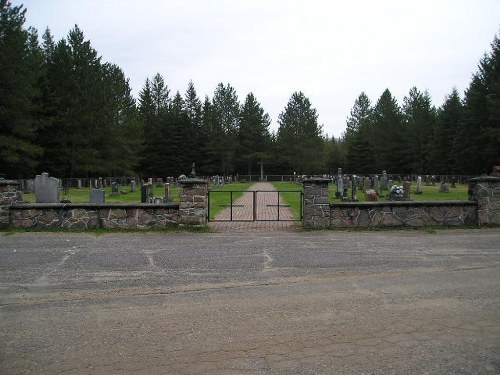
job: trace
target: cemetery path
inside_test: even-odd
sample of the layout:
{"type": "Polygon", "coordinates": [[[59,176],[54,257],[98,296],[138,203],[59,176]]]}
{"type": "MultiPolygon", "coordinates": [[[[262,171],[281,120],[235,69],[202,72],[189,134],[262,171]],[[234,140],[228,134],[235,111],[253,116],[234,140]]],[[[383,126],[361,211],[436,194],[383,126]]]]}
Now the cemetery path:
{"type": "Polygon", "coordinates": [[[252,185],[243,195],[233,203],[233,209],[232,216],[235,221],[230,221],[231,215],[231,209],[228,207],[221,211],[217,216],[214,221],[209,222],[209,227],[215,232],[259,232],[282,231],[292,231],[296,230],[298,226],[298,222],[292,221],[294,217],[291,209],[287,207],[272,184],[267,182],[257,182],[252,185]],[[257,192],[256,197],[256,221],[252,221],[254,213],[253,209],[254,197],[253,192],[257,192]],[[278,205],[279,207],[279,215],[280,221],[278,221],[278,205]]]}

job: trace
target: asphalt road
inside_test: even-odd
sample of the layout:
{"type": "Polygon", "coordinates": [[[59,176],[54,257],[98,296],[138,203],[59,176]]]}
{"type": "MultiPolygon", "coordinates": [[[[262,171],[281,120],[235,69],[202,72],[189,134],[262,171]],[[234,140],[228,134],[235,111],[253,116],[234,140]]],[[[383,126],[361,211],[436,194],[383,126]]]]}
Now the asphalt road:
{"type": "Polygon", "coordinates": [[[450,230],[428,233],[417,231],[363,232],[335,232],[207,234],[109,234],[98,237],[88,234],[44,233],[0,234],[0,374],[500,374],[500,229],[450,230]]]}

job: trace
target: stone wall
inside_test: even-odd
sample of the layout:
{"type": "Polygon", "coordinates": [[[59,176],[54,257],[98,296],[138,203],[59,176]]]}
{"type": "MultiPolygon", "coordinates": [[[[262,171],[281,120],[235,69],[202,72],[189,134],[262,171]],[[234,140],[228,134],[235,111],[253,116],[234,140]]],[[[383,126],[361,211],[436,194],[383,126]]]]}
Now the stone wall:
{"type": "Polygon", "coordinates": [[[9,214],[10,206],[15,203],[21,198],[18,192],[19,183],[16,181],[0,179],[0,228],[5,228],[9,226],[9,220],[10,216],[9,214]]]}
{"type": "Polygon", "coordinates": [[[95,229],[99,228],[118,229],[139,229],[158,228],[179,225],[179,204],[106,204],[97,205],[87,204],[22,204],[10,206],[10,226],[14,228],[55,228],[78,229],[95,229]]]}
{"type": "Polygon", "coordinates": [[[481,176],[470,180],[470,187],[471,199],[478,203],[477,215],[478,225],[500,225],[500,177],[488,176],[481,176]]]}
{"type": "Polygon", "coordinates": [[[208,186],[205,180],[195,178],[191,178],[179,181],[181,188],[179,210],[179,224],[182,226],[201,227],[207,225],[207,218],[208,186]]]}
{"type": "Polygon", "coordinates": [[[343,203],[330,205],[330,228],[377,228],[400,227],[447,226],[476,225],[476,211],[477,203],[468,201],[446,201],[444,202],[391,202],[343,203]]]}
{"type": "Polygon", "coordinates": [[[329,180],[315,178],[304,181],[304,227],[317,229],[332,228],[377,228],[400,227],[447,226],[477,225],[483,223],[500,223],[500,203],[498,199],[500,194],[500,185],[486,187],[477,183],[477,200],[463,201],[440,201],[424,202],[404,201],[382,202],[348,202],[333,204],[328,203],[328,186],[329,180]],[[477,218],[482,216],[482,220],[477,218]]]}

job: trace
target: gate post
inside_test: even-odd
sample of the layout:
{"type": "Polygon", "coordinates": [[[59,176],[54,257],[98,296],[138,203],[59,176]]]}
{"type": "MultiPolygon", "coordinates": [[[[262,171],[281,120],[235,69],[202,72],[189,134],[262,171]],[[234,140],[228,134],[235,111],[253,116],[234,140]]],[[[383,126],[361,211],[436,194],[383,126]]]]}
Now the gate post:
{"type": "Polygon", "coordinates": [[[191,178],[178,181],[181,186],[179,212],[179,225],[181,226],[202,227],[207,225],[207,202],[208,186],[206,180],[194,178],[191,178]]]}
{"type": "Polygon", "coordinates": [[[329,179],[319,178],[311,178],[303,181],[304,190],[304,201],[303,224],[305,228],[320,229],[325,229],[330,227],[330,207],[328,195],[328,189],[329,179]]]}
{"type": "Polygon", "coordinates": [[[478,226],[491,224],[496,225],[500,224],[500,177],[492,176],[480,176],[469,180],[469,189],[470,199],[478,202],[477,213],[478,226]]]}

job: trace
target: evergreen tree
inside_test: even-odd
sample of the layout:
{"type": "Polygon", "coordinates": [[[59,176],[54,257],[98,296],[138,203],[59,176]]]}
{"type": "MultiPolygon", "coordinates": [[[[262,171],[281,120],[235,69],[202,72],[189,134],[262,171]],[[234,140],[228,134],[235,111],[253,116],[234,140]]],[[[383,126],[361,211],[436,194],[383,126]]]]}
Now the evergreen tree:
{"type": "Polygon", "coordinates": [[[446,97],[445,101],[442,107],[438,110],[436,122],[435,137],[432,147],[432,162],[433,170],[428,172],[444,174],[460,173],[460,167],[456,162],[456,142],[457,134],[462,116],[463,106],[458,91],[454,88],[452,93],[446,97]]]}
{"type": "Polygon", "coordinates": [[[9,1],[0,0],[0,166],[0,172],[12,178],[33,176],[37,162],[43,150],[35,144],[37,128],[36,113],[38,109],[35,104],[39,94],[38,85],[41,74],[40,58],[41,54],[38,43],[35,29],[25,30],[24,27],[26,10],[21,6],[13,6],[9,1]]]}
{"type": "Polygon", "coordinates": [[[277,140],[278,154],[282,165],[289,173],[296,172],[300,174],[307,174],[322,173],[325,167],[324,163],[322,130],[317,121],[318,116],[316,110],[312,107],[308,98],[301,92],[294,92],[283,112],[281,112],[278,119],[279,127],[277,135],[277,140]]]}
{"type": "Polygon", "coordinates": [[[261,162],[268,161],[270,156],[271,138],[269,131],[270,121],[270,117],[264,110],[253,94],[249,92],[241,109],[241,117],[238,136],[239,142],[239,150],[238,155],[243,165],[241,171],[247,171],[249,175],[258,171],[255,169],[256,163],[261,162]]]}
{"type": "Polygon", "coordinates": [[[489,173],[492,166],[500,163],[500,85],[500,39],[496,36],[492,44],[492,53],[484,56],[479,65],[479,71],[474,75],[471,83],[465,94],[463,115],[456,141],[457,160],[463,174],[472,174],[489,173]]]}
{"type": "Polygon", "coordinates": [[[168,143],[168,122],[169,108],[171,103],[169,95],[170,92],[162,76],[158,72],[152,80],[146,79],[145,85],[139,94],[139,112],[143,130],[143,138],[144,142],[143,147],[144,157],[141,164],[141,172],[146,176],[166,176],[168,173],[168,159],[162,155],[166,150],[168,143]]]}
{"type": "Polygon", "coordinates": [[[189,142],[188,146],[191,151],[191,162],[196,163],[196,171],[198,174],[203,175],[207,173],[206,169],[204,151],[203,153],[204,145],[208,142],[208,138],[204,132],[202,120],[203,120],[202,111],[202,105],[200,100],[197,95],[193,82],[190,81],[184,97],[184,110],[188,117],[187,136],[189,142]]]}
{"type": "Polygon", "coordinates": [[[344,136],[344,140],[347,150],[345,171],[351,173],[366,174],[375,171],[373,146],[371,142],[371,138],[373,115],[373,111],[370,100],[363,91],[356,100],[352,109],[351,114],[347,121],[347,127],[344,136]]]}
{"type": "Polygon", "coordinates": [[[408,153],[405,130],[402,123],[402,115],[396,100],[392,95],[388,89],[386,89],[374,107],[373,118],[373,130],[370,137],[373,141],[373,147],[375,164],[377,171],[385,170],[389,173],[409,173],[408,160],[408,153]]]}
{"type": "Polygon", "coordinates": [[[427,92],[421,93],[414,86],[410,91],[408,96],[404,98],[403,113],[407,136],[406,140],[408,149],[410,153],[408,158],[410,171],[417,174],[430,173],[436,173],[430,164],[431,154],[431,144],[433,140],[436,115],[435,109],[432,105],[430,96],[427,92]]]}
{"type": "Polygon", "coordinates": [[[235,89],[229,84],[225,85],[220,82],[215,91],[212,101],[212,108],[216,121],[212,126],[217,127],[212,133],[213,137],[210,142],[210,146],[217,154],[219,161],[219,172],[225,175],[231,174],[236,172],[236,153],[238,149],[238,130],[240,114],[240,106],[235,89]]]}

